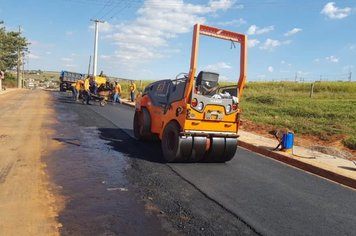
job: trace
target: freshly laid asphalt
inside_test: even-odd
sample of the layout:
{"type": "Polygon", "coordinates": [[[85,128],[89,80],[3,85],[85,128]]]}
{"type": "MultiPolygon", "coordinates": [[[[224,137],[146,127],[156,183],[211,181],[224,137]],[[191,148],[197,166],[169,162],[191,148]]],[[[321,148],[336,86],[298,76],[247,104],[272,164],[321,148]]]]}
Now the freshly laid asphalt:
{"type": "MultiPolygon", "coordinates": [[[[352,235],[356,230],[356,206],[355,202],[356,192],[351,189],[262,156],[244,149],[239,148],[233,160],[224,164],[208,164],[204,163],[188,164],[168,164],[177,174],[190,183],[211,199],[251,226],[255,231],[264,235],[352,235]]],[[[96,105],[88,106],[96,115],[104,117],[133,138],[132,124],[134,109],[120,104],[115,105],[109,104],[103,108],[96,105]]]]}

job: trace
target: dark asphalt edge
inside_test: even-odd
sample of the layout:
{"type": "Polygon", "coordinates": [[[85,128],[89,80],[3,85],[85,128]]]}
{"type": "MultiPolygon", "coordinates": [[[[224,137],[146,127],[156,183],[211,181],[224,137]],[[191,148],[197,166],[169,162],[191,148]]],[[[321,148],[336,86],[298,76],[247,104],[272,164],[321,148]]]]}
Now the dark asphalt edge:
{"type": "MultiPolygon", "coordinates": [[[[292,158],[288,156],[268,150],[251,144],[244,141],[239,140],[239,146],[249,150],[263,155],[267,157],[278,161],[297,168],[308,172],[324,178],[340,184],[344,185],[353,189],[356,189],[356,180],[352,178],[327,170],[292,158]]],[[[122,101],[122,104],[132,107],[136,106],[128,102],[122,101]]]]}
{"type": "Polygon", "coordinates": [[[345,176],[339,174],[307,163],[297,160],[285,155],[263,148],[259,147],[243,141],[239,141],[239,146],[267,157],[289,165],[305,171],[316,175],[332,181],[346,186],[351,188],[356,189],[356,180],[349,177],[345,176]]]}

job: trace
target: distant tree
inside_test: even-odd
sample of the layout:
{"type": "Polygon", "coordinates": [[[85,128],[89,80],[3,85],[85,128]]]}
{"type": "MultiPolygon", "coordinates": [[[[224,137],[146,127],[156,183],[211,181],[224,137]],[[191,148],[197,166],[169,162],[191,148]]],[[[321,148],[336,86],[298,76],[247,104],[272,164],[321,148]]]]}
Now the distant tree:
{"type": "Polygon", "coordinates": [[[25,37],[22,37],[20,32],[6,31],[6,29],[3,21],[0,21],[0,69],[4,70],[8,70],[12,69],[17,65],[18,55],[18,51],[22,52],[26,51],[27,53],[29,43],[25,37]]]}

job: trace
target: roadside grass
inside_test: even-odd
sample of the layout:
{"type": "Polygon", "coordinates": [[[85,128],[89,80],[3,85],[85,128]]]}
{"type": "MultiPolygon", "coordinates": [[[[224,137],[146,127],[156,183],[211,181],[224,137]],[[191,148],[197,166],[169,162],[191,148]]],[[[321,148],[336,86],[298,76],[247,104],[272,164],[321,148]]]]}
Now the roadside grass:
{"type": "Polygon", "coordinates": [[[5,78],[2,83],[3,88],[12,88],[17,87],[17,80],[15,76],[10,73],[5,73],[5,78]]]}
{"type": "Polygon", "coordinates": [[[341,135],[346,136],[342,143],[352,149],[355,149],[356,137],[356,83],[350,82],[319,82],[314,84],[314,92],[311,98],[310,96],[311,83],[275,82],[247,82],[241,101],[242,113],[243,119],[250,120],[258,124],[268,124],[280,128],[287,128],[292,130],[297,134],[308,134],[316,136],[323,140],[327,140],[334,135],[341,135]]]}

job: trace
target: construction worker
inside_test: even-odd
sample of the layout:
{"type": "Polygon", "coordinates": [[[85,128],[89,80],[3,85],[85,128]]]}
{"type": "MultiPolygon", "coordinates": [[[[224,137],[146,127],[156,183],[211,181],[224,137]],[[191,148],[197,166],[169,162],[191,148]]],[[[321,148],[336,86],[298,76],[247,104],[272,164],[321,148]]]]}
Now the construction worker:
{"type": "Polygon", "coordinates": [[[134,82],[132,80],[129,87],[130,91],[130,94],[131,102],[134,102],[135,94],[136,90],[136,86],[134,82]]]}
{"type": "Polygon", "coordinates": [[[77,92],[75,87],[76,85],[76,83],[71,83],[72,97],[72,98],[75,102],[77,96],[77,92]]]}
{"type": "Polygon", "coordinates": [[[76,98],[75,98],[77,102],[79,99],[79,97],[82,92],[81,90],[83,85],[84,85],[84,81],[82,80],[77,80],[76,85],[75,83],[75,88],[77,93],[76,94],[76,98]]]}
{"type": "Polygon", "coordinates": [[[118,102],[121,104],[120,96],[121,94],[121,85],[117,82],[115,82],[114,90],[113,103],[113,104],[117,104],[115,103],[118,102]]]}
{"type": "Polygon", "coordinates": [[[96,82],[94,77],[92,76],[90,76],[90,81],[89,79],[90,87],[90,92],[94,94],[95,95],[97,95],[98,86],[97,82],[96,82]]]}
{"type": "Polygon", "coordinates": [[[84,81],[84,86],[83,97],[84,95],[83,100],[85,97],[86,104],[90,105],[89,104],[90,96],[90,81],[89,81],[91,76],[88,76],[84,81]]]}

